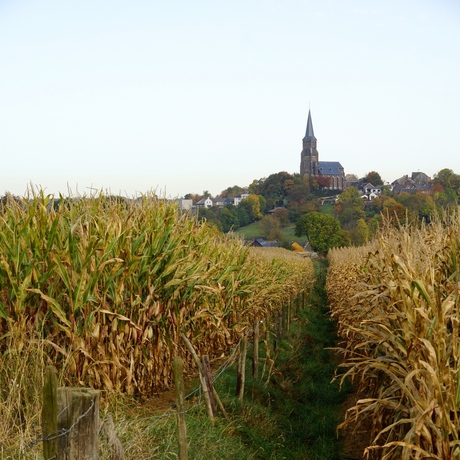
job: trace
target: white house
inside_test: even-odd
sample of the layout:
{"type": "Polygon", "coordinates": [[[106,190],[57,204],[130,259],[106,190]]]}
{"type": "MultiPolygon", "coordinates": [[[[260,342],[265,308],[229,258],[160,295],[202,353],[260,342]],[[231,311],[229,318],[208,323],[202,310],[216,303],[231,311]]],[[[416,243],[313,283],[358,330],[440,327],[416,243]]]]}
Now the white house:
{"type": "Polygon", "coordinates": [[[196,205],[198,207],[212,208],[213,202],[212,200],[209,196],[208,198],[204,198],[197,202],[196,205]]]}
{"type": "Polygon", "coordinates": [[[235,197],[234,198],[234,205],[237,206],[239,205],[241,201],[249,196],[249,193],[245,192],[245,193],[240,194],[235,197]]]}

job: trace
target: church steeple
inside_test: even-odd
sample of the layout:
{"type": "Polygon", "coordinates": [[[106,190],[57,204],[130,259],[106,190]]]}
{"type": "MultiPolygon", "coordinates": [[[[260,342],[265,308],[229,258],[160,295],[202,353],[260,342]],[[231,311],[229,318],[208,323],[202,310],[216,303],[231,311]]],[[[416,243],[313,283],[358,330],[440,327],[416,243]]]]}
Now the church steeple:
{"type": "Polygon", "coordinates": [[[301,157],[300,172],[301,177],[309,177],[318,175],[318,169],[319,155],[317,149],[317,140],[314,134],[311,113],[309,109],[306,131],[305,136],[302,140],[303,148],[301,153],[301,157]]]}
{"type": "Polygon", "coordinates": [[[309,110],[307,123],[306,132],[305,136],[303,140],[316,140],[314,134],[310,110],[309,110]]]}

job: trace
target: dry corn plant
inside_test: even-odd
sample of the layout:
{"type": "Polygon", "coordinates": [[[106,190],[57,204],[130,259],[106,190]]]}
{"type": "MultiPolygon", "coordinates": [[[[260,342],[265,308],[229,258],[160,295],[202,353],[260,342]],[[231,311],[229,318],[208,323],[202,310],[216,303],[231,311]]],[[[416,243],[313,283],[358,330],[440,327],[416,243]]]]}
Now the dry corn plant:
{"type": "Polygon", "coordinates": [[[2,337],[2,343],[7,346],[0,356],[0,458],[30,458],[37,449],[31,442],[41,438],[41,429],[40,420],[44,367],[43,341],[38,337],[30,336],[19,344],[8,337],[2,337]]]}
{"type": "MultiPolygon", "coordinates": [[[[151,196],[134,201],[97,196],[55,200],[39,190],[27,200],[6,199],[0,210],[0,359],[3,365],[11,349],[21,349],[25,337],[43,337],[39,348],[44,350],[37,359],[57,366],[62,384],[84,385],[116,392],[149,395],[167,388],[172,380],[171,362],[174,355],[189,356],[180,338],[182,332],[192,341],[198,353],[216,357],[227,355],[256,319],[262,321],[270,311],[276,311],[288,303],[289,297],[310,288],[313,277],[312,262],[283,250],[267,253],[249,250],[238,240],[221,234],[186,214],[181,214],[175,205],[151,196]]],[[[189,371],[192,360],[186,360],[189,371]]]]}
{"type": "Polygon", "coordinates": [[[450,216],[441,221],[415,228],[385,228],[371,247],[331,251],[327,288],[332,315],[338,320],[339,332],[343,340],[344,361],[342,379],[350,377],[357,383],[359,393],[366,395],[349,410],[343,427],[367,418],[372,421],[374,441],[366,450],[367,455],[376,450],[381,450],[381,459],[448,459],[460,457],[459,426],[460,393],[459,288],[459,272],[458,259],[460,239],[460,221],[458,216],[450,216]]]}

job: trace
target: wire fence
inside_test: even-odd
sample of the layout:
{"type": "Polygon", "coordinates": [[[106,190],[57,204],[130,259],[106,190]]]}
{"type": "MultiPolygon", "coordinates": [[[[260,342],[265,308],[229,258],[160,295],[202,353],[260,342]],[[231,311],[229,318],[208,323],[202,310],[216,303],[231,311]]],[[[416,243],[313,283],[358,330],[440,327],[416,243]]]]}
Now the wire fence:
{"type": "MultiPolygon", "coordinates": [[[[74,436],[78,433],[79,425],[92,411],[96,400],[92,400],[90,406],[67,428],[61,428],[50,433],[46,436],[41,436],[25,444],[23,450],[32,450],[38,445],[44,442],[52,441],[65,436],[74,436]]],[[[178,412],[174,403],[161,414],[144,417],[137,417],[129,423],[136,423],[149,422],[144,429],[123,446],[123,451],[126,453],[133,449],[136,443],[145,433],[154,429],[161,421],[171,417],[177,417],[178,412]]],[[[236,360],[239,348],[239,342],[232,350],[228,358],[213,373],[212,380],[214,384],[222,375],[236,360]]],[[[194,395],[197,395],[196,402],[181,413],[189,413],[201,405],[203,396],[202,385],[199,384],[185,396],[185,400],[191,400],[194,395]]],[[[100,429],[101,431],[108,417],[112,417],[109,411],[106,416],[100,423],[100,429]]],[[[67,411],[70,407],[64,407],[58,415],[58,416],[67,411]]],[[[114,423],[114,432],[118,431],[119,423],[114,423]]],[[[47,459],[50,460],[55,459],[56,455],[47,459]]]]}
{"type": "MultiPolygon", "coordinates": [[[[145,417],[136,417],[126,423],[122,421],[114,423],[110,412],[107,413],[99,425],[99,433],[100,435],[105,424],[110,417],[112,435],[108,433],[107,438],[115,436],[118,431],[123,431],[123,425],[140,424],[147,421],[147,425],[136,435],[123,445],[122,451],[127,454],[134,449],[138,440],[147,432],[154,430],[159,423],[171,417],[177,417],[178,413],[176,406],[173,402],[162,414],[145,417]]],[[[24,447],[29,450],[36,448],[38,444],[54,440],[66,436],[77,436],[80,423],[91,413],[94,407],[95,401],[93,400],[88,408],[66,429],[61,428],[48,434],[47,436],[41,436],[27,443],[24,447]]],[[[240,353],[240,346],[242,339],[232,348],[230,355],[226,359],[212,374],[212,383],[215,384],[221,377],[237,360],[240,353]]],[[[203,404],[203,389],[201,383],[185,396],[185,400],[189,401],[197,394],[196,402],[185,410],[179,413],[186,414],[191,412],[203,404]]],[[[251,336],[254,332],[252,328],[247,332],[247,336],[251,336]]],[[[58,416],[69,409],[65,407],[58,416]]],[[[48,458],[51,460],[57,457],[48,458]]]]}
{"type": "MultiPolygon", "coordinates": [[[[174,404],[163,413],[159,415],[140,418],[136,418],[135,422],[152,421],[152,423],[148,424],[143,431],[133,438],[124,447],[124,452],[129,452],[141,436],[146,432],[152,429],[164,419],[177,416],[177,411],[174,404]]],[[[240,344],[238,343],[232,350],[231,354],[221,366],[214,372],[213,379],[214,384],[228,368],[234,363],[238,353],[240,344]]],[[[189,413],[202,404],[202,385],[200,384],[186,395],[185,399],[190,400],[193,395],[198,394],[197,402],[180,413],[189,413]]]]}

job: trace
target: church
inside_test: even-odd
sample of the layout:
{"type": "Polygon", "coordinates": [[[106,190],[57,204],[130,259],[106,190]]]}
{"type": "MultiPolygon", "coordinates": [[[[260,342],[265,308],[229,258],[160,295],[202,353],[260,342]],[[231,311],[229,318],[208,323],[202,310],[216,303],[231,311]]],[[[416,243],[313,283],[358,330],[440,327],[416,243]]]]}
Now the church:
{"type": "Polygon", "coordinates": [[[305,137],[303,139],[303,148],[301,154],[300,173],[301,177],[313,178],[316,177],[324,177],[329,178],[329,189],[334,190],[344,190],[345,186],[345,178],[344,169],[340,163],[335,161],[319,161],[319,154],[317,148],[317,140],[314,134],[312,120],[310,110],[309,110],[305,137]]]}

